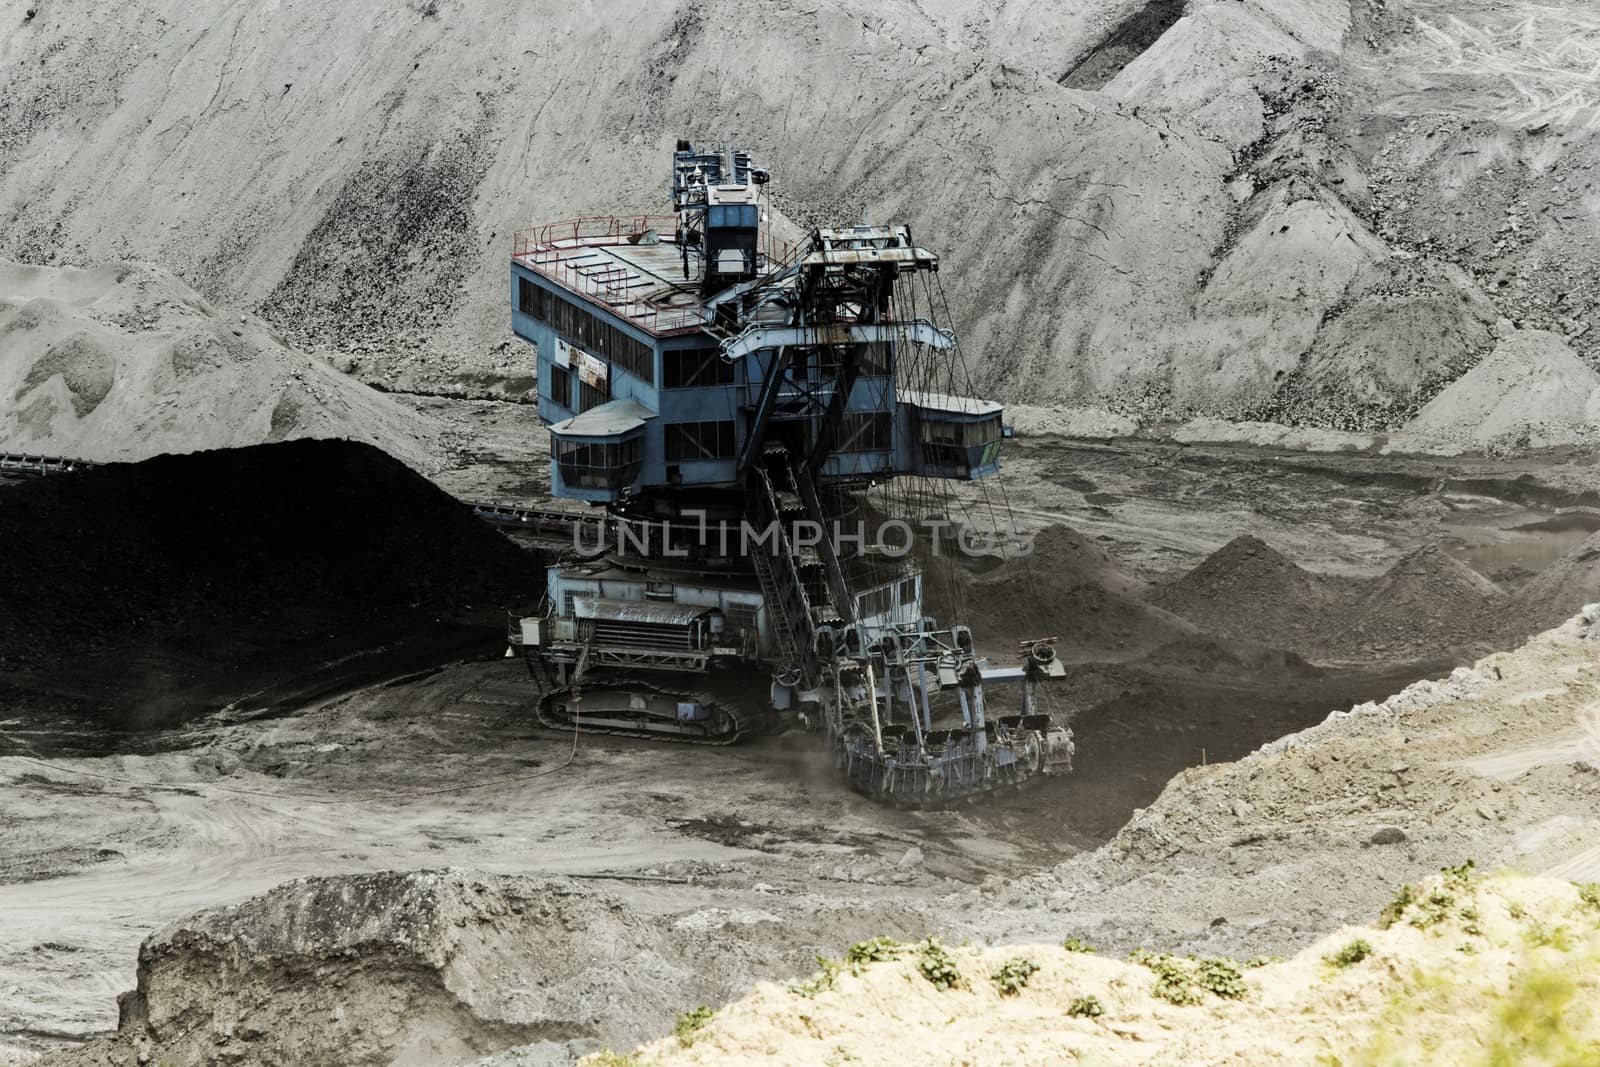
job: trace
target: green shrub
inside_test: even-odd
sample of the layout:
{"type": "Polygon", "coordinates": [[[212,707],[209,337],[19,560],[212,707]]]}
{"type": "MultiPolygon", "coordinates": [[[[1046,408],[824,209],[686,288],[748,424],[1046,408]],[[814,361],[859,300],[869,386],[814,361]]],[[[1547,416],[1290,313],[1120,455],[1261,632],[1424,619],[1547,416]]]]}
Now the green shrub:
{"type": "Polygon", "coordinates": [[[1588,907],[1600,910],[1600,883],[1586,883],[1578,886],[1578,894],[1581,903],[1588,907]]]}
{"type": "Polygon", "coordinates": [[[1441,887],[1432,891],[1424,898],[1416,902],[1408,920],[1409,924],[1418,929],[1427,929],[1437,925],[1448,918],[1456,902],[1455,896],[1441,887]]]}
{"type": "Polygon", "coordinates": [[[1407,884],[1402,886],[1396,897],[1385,907],[1379,918],[1379,928],[1388,929],[1401,919],[1405,913],[1417,900],[1414,886],[1407,884]]]}
{"type": "Polygon", "coordinates": [[[900,943],[889,937],[879,936],[852,945],[848,948],[845,959],[853,969],[868,963],[890,961],[901,951],[902,947],[900,943]]]}
{"type": "Polygon", "coordinates": [[[1477,880],[1475,861],[1469,859],[1457,866],[1442,868],[1446,884],[1451,887],[1460,890],[1469,890],[1477,880]]]}
{"type": "Polygon", "coordinates": [[[1348,967],[1359,963],[1372,956],[1374,951],[1372,945],[1364,939],[1357,938],[1339,950],[1325,957],[1326,962],[1338,967],[1348,967]]]}
{"type": "Polygon", "coordinates": [[[1087,953],[1093,953],[1096,951],[1095,947],[1075,936],[1066,938],[1063,944],[1063,948],[1068,952],[1087,953]]]}
{"type": "Polygon", "coordinates": [[[1097,997],[1091,995],[1075,997],[1068,1006],[1067,1012],[1070,1016],[1081,1017],[1101,1017],[1104,1013],[1104,1009],[1097,997]]]}
{"type": "Polygon", "coordinates": [[[1017,994],[1028,984],[1030,977],[1040,969],[1034,961],[1020,956],[1007,961],[990,977],[1001,996],[1012,996],[1017,994]]]}
{"type": "Polygon", "coordinates": [[[674,1033],[681,1047],[690,1047],[713,1016],[714,1010],[702,1005],[692,1010],[678,1015],[675,1024],[674,1033]]]}
{"type": "Polygon", "coordinates": [[[1246,995],[1247,989],[1239,966],[1234,960],[1224,957],[1202,958],[1197,964],[1196,983],[1201,987],[1220,997],[1227,999],[1240,999],[1246,995]]]}
{"type": "Polygon", "coordinates": [[[938,937],[930,936],[921,945],[918,969],[925,979],[941,991],[947,991],[958,987],[963,983],[954,958],[948,951],[938,937]]]}
{"type": "Polygon", "coordinates": [[[1201,990],[1195,979],[1195,968],[1188,962],[1163,954],[1146,964],[1156,975],[1157,980],[1152,992],[1158,998],[1180,1006],[1198,1004],[1202,999],[1201,990]]]}
{"type": "Polygon", "coordinates": [[[837,976],[844,967],[840,961],[820,956],[815,957],[819,970],[805,981],[789,983],[789,991],[808,998],[833,989],[837,976]]]}

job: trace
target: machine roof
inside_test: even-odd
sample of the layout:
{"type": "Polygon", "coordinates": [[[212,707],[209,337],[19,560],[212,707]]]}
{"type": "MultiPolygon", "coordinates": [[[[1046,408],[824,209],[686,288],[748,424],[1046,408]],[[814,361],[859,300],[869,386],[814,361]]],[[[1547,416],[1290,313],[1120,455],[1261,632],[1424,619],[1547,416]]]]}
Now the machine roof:
{"type": "Polygon", "coordinates": [[[1004,407],[998,402],[978,398],[962,397],[899,388],[897,392],[897,402],[927,409],[967,415],[988,415],[1001,413],[1004,407]]]}
{"type": "Polygon", "coordinates": [[[643,426],[646,419],[655,417],[656,413],[632,400],[620,399],[606,402],[587,411],[552,425],[551,431],[563,437],[584,436],[603,437],[623,434],[643,426]]]}

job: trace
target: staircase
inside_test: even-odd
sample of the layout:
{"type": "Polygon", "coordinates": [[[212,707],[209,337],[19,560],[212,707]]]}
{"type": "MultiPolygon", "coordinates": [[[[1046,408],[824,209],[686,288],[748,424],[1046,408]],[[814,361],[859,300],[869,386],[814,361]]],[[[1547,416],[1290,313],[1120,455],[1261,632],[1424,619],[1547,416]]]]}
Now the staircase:
{"type": "MultiPolygon", "coordinates": [[[[751,552],[762,591],[784,661],[800,670],[804,684],[810,686],[816,684],[819,674],[814,648],[815,628],[810,600],[800,570],[800,562],[782,518],[783,509],[765,463],[748,468],[746,519],[756,536],[765,538],[751,552]]],[[[764,455],[775,460],[787,460],[787,451],[781,448],[770,448],[764,455]]]]}

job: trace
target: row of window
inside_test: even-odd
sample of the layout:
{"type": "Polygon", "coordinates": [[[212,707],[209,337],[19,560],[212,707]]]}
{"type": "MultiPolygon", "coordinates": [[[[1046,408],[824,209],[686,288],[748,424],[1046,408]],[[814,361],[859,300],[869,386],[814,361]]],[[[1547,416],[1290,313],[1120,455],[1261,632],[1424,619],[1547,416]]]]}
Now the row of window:
{"type": "Polygon", "coordinates": [[[600,319],[581,307],[534,283],[529,279],[519,277],[518,298],[520,311],[548,325],[572,343],[626,371],[652,386],[656,383],[654,371],[654,350],[620,329],[600,319]]]}
{"type": "Polygon", "coordinates": [[[638,477],[642,464],[642,439],[636,437],[622,442],[592,443],[586,441],[556,440],[554,444],[558,467],[565,485],[572,488],[615,489],[629,485],[638,477]]]}
{"type": "Polygon", "coordinates": [[[974,447],[1000,441],[1002,437],[1001,415],[996,415],[974,422],[961,422],[945,421],[924,416],[921,422],[921,438],[923,442],[932,442],[969,447],[974,447]]]}

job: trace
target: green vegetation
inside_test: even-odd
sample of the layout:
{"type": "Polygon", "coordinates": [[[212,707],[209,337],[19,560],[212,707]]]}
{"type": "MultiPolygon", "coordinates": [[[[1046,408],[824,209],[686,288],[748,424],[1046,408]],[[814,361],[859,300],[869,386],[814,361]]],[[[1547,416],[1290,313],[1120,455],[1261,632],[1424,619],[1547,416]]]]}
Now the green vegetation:
{"type": "Polygon", "coordinates": [[[1364,939],[1357,938],[1339,950],[1325,957],[1325,961],[1337,967],[1348,967],[1359,963],[1372,956],[1374,951],[1372,945],[1364,939]]]}
{"type": "Polygon", "coordinates": [[[1441,868],[1447,886],[1462,891],[1470,889],[1478,880],[1475,861],[1469,859],[1458,866],[1441,868]]]}
{"type": "Polygon", "coordinates": [[[1087,953],[1093,953],[1096,951],[1095,947],[1075,936],[1066,938],[1062,947],[1068,952],[1087,953]]]}
{"type": "Polygon", "coordinates": [[[1448,919],[1456,903],[1456,897],[1445,889],[1440,888],[1431,891],[1423,898],[1414,904],[1408,919],[1410,925],[1419,929],[1429,929],[1448,919]]]}
{"type": "Polygon", "coordinates": [[[805,981],[789,983],[789,990],[798,995],[809,998],[833,989],[837,976],[845,967],[840,961],[820,956],[815,957],[819,970],[805,981]]]}
{"type": "Polygon", "coordinates": [[[1258,955],[1246,960],[1243,965],[1247,969],[1257,969],[1275,963],[1282,962],[1282,957],[1273,955],[1258,955]]]}
{"type": "Polygon", "coordinates": [[[852,973],[858,973],[857,968],[866,964],[876,962],[885,962],[893,959],[904,947],[900,942],[885,936],[878,936],[852,945],[848,948],[845,959],[852,969],[852,973]]]}
{"type": "Polygon", "coordinates": [[[1154,996],[1180,1006],[1198,1004],[1203,998],[1199,987],[1195,980],[1195,973],[1192,963],[1163,954],[1146,964],[1156,975],[1157,981],[1152,991],[1154,996]]]}
{"type": "Polygon", "coordinates": [[[918,969],[925,979],[941,991],[947,991],[959,987],[962,983],[962,979],[954,959],[938,937],[931,936],[921,943],[918,969]]]}
{"type": "Polygon", "coordinates": [[[1070,1016],[1081,1017],[1101,1017],[1104,1013],[1104,1009],[1097,997],[1090,995],[1075,997],[1068,1006],[1067,1012],[1070,1016]]]}
{"type": "Polygon", "coordinates": [[[1180,958],[1165,954],[1155,956],[1139,948],[1129,959],[1154,971],[1157,980],[1151,994],[1177,1006],[1200,1004],[1206,991],[1226,999],[1241,999],[1248,993],[1240,965],[1227,957],[1180,958]]]}
{"type": "Polygon", "coordinates": [[[1378,922],[1379,928],[1387,930],[1402,918],[1405,913],[1417,899],[1414,889],[1409,883],[1401,887],[1396,897],[1388,904],[1380,915],[1378,922]]]}
{"type": "Polygon", "coordinates": [[[685,1048],[690,1047],[713,1016],[715,1011],[703,1005],[678,1015],[674,1028],[674,1033],[680,1045],[685,1048]]]}
{"type": "Polygon", "coordinates": [[[1241,999],[1248,993],[1240,968],[1236,961],[1225,957],[1199,959],[1196,971],[1196,982],[1202,988],[1223,999],[1241,999]]]}
{"type": "Polygon", "coordinates": [[[1020,956],[1007,961],[990,977],[1001,996],[1014,996],[1026,987],[1032,974],[1036,973],[1040,968],[1034,961],[1020,956]]]}
{"type": "Polygon", "coordinates": [[[586,1067],[649,1067],[646,1063],[633,1055],[624,1055],[607,1048],[585,1059],[586,1067]]]}
{"type": "Polygon", "coordinates": [[[1586,883],[1578,886],[1578,893],[1581,904],[1600,911],[1600,883],[1586,883]]]}

